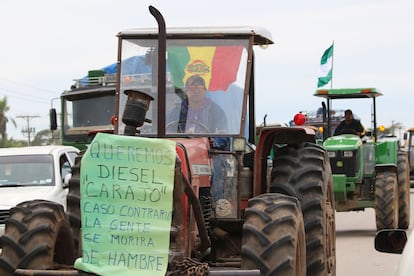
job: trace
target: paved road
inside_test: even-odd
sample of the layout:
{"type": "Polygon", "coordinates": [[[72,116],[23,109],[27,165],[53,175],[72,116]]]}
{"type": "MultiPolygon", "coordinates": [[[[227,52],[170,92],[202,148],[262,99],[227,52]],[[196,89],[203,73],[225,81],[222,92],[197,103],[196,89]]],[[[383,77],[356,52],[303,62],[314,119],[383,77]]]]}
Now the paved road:
{"type": "MultiPolygon", "coordinates": [[[[384,253],[377,252],[374,248],[374,238],[376,230],[375,223],[375,210],[371,208],[360,212],[336,212],[336,233],[337,237],[336,242],[337,256],[337,276],[364,276],[368,275],[381,276],[391,276],[399,261],[401,255],[384,253]]],[[[414,206],[414,189],[411,189],[411,218],[409,232],[413,228],[414,206]]]]}

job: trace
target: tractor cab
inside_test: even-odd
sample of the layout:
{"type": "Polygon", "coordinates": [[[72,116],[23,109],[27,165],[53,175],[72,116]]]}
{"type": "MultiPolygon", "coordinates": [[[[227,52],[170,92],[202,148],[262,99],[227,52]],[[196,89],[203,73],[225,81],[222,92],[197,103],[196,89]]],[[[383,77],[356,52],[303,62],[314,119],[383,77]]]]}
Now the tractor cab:
{"type": "MultiPolygon", "coordinates": [[[[377,89],[373,88],[353,88],[351,89],[320,89],[315,92],[314,96],[322,97],[326,99],[326,103],[323,103],[324,109],[323,117],[326,124],[326,130],[324,130],[324,139],[326,139],[334,134],[333,122],[335,122],[335,126],[339,125],[337,110],[333,109],[333,100],[361,99],[372,99],[372,115],[371,113],[372,132],[370,132],[370,136],[375,139],[377,138],[377,134],[376,107],[376,97],[383,95],[377,89]]],[[[353,134],[351,133],[343,133],[346,134],[353,134]]],[[[341,119],[345,119],[342,116],[341,119]]]]}
{"type": "MultiPolygon", "coordinates": [[[[119,115],[116,126],[116,133],[124,133],[126,124],[122,117],[125,113],[125,107],[128,99],[135,97],[127,94],[132,88],[148,95],[151,99],[144,122],[139,131],[141,136],[172,137],[243,137],[249,132],[248,125],[255,127],[253,115],[249,116],[254,110],[253,72],[251,65],[253,61],[253,45],[260,45],[265,46],[273,43],[268,32],[263,29],[245,27],[223,28],[200,28],[169,28],[166,35],[166,57],[165,68],[158,70],[158,29],[134,29],[123,31],[118,34],[120,46],[118,79],[119,91],[117,106],[119,115]],[[143,67],[141,74],[132,74],[130,69],[137,66],[143,67]],[[165,84],[160,84],[158,72],[165,72],[165,84]],[[165,86],[165,95],[160,95],[159,85],[165,86]],[[133,58],[137,56],[143,56],[139,61],[133,58]],[[197,77],[196,82],[192,81],[193,77],[197,77]]],[[[252,137],[254,142],[254,127],[252,137]]]]}
{"type": "Polygon", "coordinates": [[[316,91],[315,96],[326,98],[326,113],[322,114],[326,122],[326,129],[323,133],[325,134],[323,145],[327,149],[331,159],[331,164],[333,172],[354,179],[353,181],[362,181],[364,175],[371,176],[374,174],[375,160],[375,141],[377,140],[376,101],[376,97],[383,95],[376,88],[353,88],[351,89],[320,89],[316,91]],[[367,99],[372,101],[371,127],[372,131],[369,131],[363,135],[356,135],[353,129],[344,129],[335,135],[335,128],[332,127],[333,125],[338,126],[340,122],[334,119],[335,117],[332,112],[333,100],[347,100],[350,99],[367,99]]]}

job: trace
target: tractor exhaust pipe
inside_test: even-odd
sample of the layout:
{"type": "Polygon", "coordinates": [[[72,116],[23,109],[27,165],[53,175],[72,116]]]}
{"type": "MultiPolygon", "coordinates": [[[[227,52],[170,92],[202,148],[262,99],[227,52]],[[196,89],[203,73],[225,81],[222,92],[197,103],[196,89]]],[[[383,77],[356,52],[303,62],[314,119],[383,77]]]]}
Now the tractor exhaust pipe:
{"type": "Polygon", "coordinates": [[[158,33],[159,31],[158,40],[158,82],[157,86],[158,90],[158,104],[157,108],[158,110],[157,127],[158,125],[157,133],[157,137],[161,138],[165,137],[165,119],[166,115],[165,111],[166,97],[166,32],[165,21],[161,13],[153,6],[149,6],[149,10],[156,20],[158,24],[158,33]]]}

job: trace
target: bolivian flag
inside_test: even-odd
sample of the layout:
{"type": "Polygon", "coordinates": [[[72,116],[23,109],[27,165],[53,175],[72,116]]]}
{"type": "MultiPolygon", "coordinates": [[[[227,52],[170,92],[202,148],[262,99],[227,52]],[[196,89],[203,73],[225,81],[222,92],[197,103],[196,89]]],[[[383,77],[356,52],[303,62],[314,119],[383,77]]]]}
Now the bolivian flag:
{"type": "Polygon", "coordinates": [[[186,81],[191,75],[199,75],[205,79],[207,90],[212,91],[222,90],[226,91],[229,85],[236,80],[237,74],[239,67],[243,46],[218,46],[216,47],[172,47],[168,48],[168,66],[173,78],[174,85],[178,88],[183,88],[186,81]]]}

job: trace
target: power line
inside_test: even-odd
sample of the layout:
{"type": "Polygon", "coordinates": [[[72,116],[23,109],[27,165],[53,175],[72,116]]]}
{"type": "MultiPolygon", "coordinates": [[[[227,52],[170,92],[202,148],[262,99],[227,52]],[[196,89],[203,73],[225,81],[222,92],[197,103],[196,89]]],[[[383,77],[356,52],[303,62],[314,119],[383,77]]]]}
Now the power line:
{"type": "Polygon", "coordinates": [[[55,91],[51,91],[53,90],[38,87],[31,84],[26,83],[22,82],[20,82],[13,80],[7,79],[1,76],[0,81],[1,79],[9,82],[12,83],[19,85],[21,85],[32,88],[37,90],[46,92],[54,94],[57,92],[55,91]]]}
{"type": "Polygon", "coordinates": [[[41,103],[50,101],[50,99],[31,94],[31,95],[26,94],[23,92],[6,88],[0,86],[0,91],[4,92],[5,95],[9,98],[17,98],[28,101],[35,101],[41,103]]]}
{"type": "Polygon", "coordinates": [[[30,146],[31,140],[31,133],[35,134],[35,128],[31,128],[30,125],[30,121],[31,119],[41,117],[37,115],[18,115],[20,116],[16,116],[16,118],[21,118],[25,120],[26,120],[27,126],[27,128],[22,130],[23,135],[25,135],[25,133],[27,133],[28,139],[28,146],[30,146]]]}

